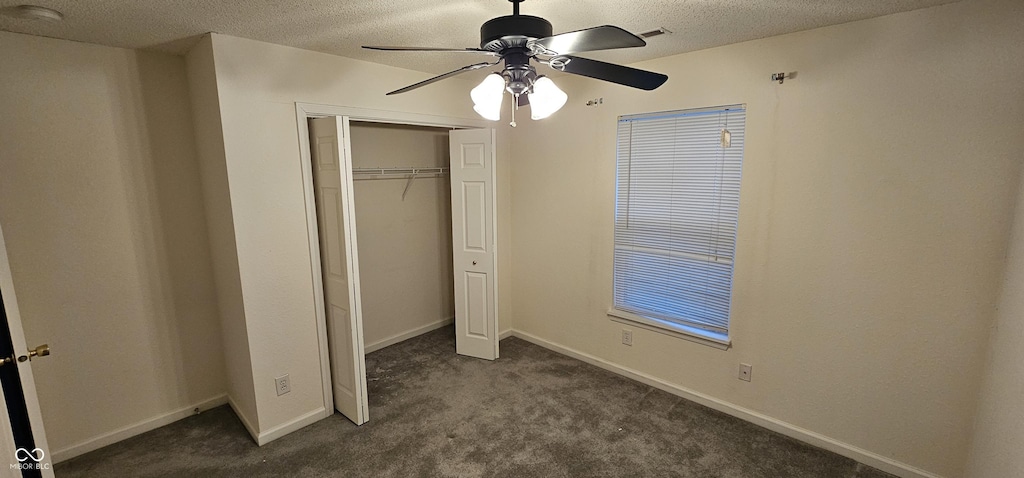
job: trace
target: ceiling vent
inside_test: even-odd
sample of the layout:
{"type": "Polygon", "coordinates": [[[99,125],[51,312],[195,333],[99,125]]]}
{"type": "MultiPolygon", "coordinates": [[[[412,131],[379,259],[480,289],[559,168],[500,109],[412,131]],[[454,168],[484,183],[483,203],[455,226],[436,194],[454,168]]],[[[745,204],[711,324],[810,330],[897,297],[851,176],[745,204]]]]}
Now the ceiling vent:
{"type": "Polygon", "coordinates": [[[649,38],[665,34],[673,33],[662,26],[660,28],[638,34],[638,36],[646,39],[649,38]]]}

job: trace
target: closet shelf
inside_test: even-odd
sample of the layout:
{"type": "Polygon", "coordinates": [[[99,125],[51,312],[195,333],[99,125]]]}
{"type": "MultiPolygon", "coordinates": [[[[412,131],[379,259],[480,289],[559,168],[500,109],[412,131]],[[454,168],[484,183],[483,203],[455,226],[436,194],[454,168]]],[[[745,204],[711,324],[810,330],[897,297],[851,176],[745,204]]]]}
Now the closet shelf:
{"type": "Polygon", "coordinates": [[[426,177],[430,175],[441,175],[448,174],[450,168],[446,167],[418,167],[414,168],[352,168],[353,180],[376,179],[390,179],[416,177],[426,177]]]}
{"type": "Polygon", "coordinates": [[[449,167],[425,167],[423,168],[352,168],[353,180],[361,180],[394,179],[403,178],[408,180],[402,194],[402,200],[404,201],[414,179],[425,177],[440,177],[449,173],[449,167]]]}

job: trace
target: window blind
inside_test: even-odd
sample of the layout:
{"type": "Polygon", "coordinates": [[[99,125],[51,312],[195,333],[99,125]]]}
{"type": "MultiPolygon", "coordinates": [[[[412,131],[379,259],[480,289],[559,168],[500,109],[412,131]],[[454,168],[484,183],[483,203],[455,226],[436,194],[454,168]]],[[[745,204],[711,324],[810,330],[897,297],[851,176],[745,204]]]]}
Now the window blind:
{"type": "Polygon", "coordinates": [[[743,106],[720,107],[619,117],[617,133],[617,184],[614,239],[614,308],[631,313],[722,333],[728,332],[744,138],[745,110],[743,106]]]}

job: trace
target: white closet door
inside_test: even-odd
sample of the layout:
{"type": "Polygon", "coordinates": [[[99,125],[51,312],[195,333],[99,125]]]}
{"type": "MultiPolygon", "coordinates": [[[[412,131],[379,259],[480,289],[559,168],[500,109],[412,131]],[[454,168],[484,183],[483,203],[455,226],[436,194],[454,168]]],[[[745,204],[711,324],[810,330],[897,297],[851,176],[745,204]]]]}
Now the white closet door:
{"type": "Polygon", "coordinates": [[[457,353],[494,361],[498,356],[498,347],[495,230],[496,213],[494,188],[495,178],[495,129],[469,129],[450,131],[450,166],[453,242],[453,251],[457,353]]]}
{"type": "Polygon", "coordinates": [[[358,264],[355,253],[357,249],[352,194],[350,155],[344,153],[347,122],[340,118],[328,117],[311,120],[310,136],[320,247],[334,402],[336,409],[359,426],[369,420],[364,357],[358,287],[358,264]]]}

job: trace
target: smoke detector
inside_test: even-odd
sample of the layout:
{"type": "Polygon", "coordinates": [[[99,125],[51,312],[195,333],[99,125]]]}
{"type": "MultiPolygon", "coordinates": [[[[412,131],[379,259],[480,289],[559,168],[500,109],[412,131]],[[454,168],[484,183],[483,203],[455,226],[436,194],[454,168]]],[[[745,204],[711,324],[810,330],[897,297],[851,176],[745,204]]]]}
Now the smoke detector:
{"type": "Polygon", "coordinates": [[[52,22],[57,22],[62,21],[64,17],[62,13],[56,10],[45,7],[33,5],[19,5],[2,9],[2,13],[7,16],[21,19],[34,20],[40,20],[52,22]]]}

